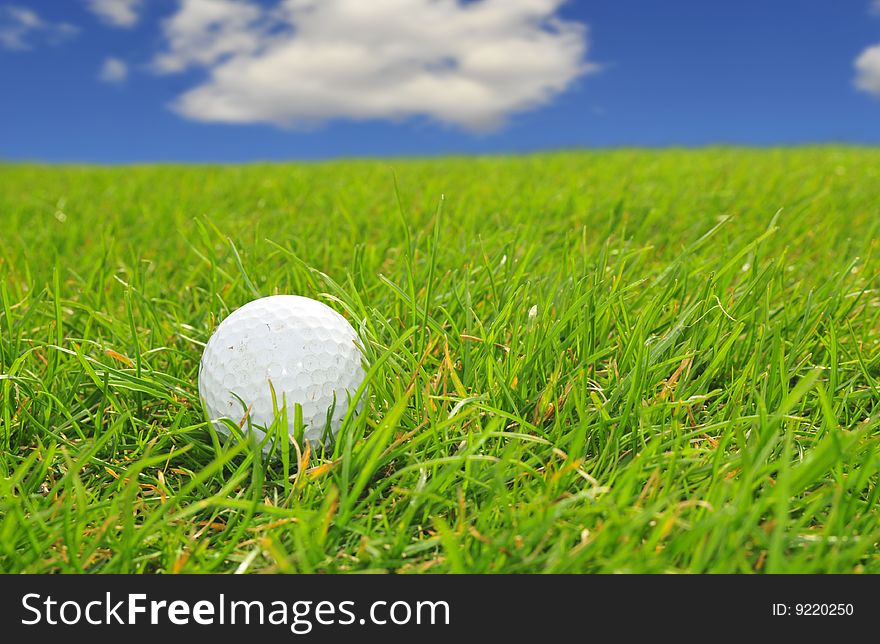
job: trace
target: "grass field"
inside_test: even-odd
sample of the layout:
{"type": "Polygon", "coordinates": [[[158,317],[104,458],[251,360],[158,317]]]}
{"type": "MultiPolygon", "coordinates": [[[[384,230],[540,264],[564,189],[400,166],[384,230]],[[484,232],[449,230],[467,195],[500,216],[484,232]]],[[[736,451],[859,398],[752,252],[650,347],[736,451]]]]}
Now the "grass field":
{"type": "Polygon", "coordinates": [[[740,150],[575,152],[513,157],[200,167],[84,167],[0,166],[0,566],[3,572],[461,572],[880,572],[878,502],[880,475],[880,299],[877,292],[880,217],[880,150],[826,147],[783,150],[740,150]],[[264,462],[245,444],[222,444],[203,418],[195,385],[201,349],[220,318],[252,298],[273,293],[294,293],[322,299],[344,313],[360,331],[371,366],[366,411],[343,429],[331,450],[264,462]]]}

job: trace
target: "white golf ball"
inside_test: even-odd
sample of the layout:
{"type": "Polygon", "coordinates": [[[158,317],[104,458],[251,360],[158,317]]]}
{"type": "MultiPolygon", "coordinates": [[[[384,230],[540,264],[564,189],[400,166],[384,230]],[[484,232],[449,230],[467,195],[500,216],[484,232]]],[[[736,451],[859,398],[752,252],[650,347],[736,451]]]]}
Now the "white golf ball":
{"type": "MultiPolygon", "coordinates": [[[[208,341],[201,359],[198,378],[199,392],[211,419],[229,418],[246,432],[249,423],[243,421],[247,409],[252,430],[261,441],[276,415],[272,394],[273,388],[278,411],[286,404],[289,436],[294,434],[295,404],[301,404],[305,438],[314,446],[329,434],[335,435],[349,409],[349,405],[364,377],[362,352],[358,349],[356,332],[343,316],[324,304],[305,297],[289,295],[276,295],[252,301],[236,310],[221,322],[208,341]]],[[[229,432],[223,422],[214,422],[219,431],[229,432]]],[[[363,402],[358,400],[355,411],[360,412],[363,402]]]]}

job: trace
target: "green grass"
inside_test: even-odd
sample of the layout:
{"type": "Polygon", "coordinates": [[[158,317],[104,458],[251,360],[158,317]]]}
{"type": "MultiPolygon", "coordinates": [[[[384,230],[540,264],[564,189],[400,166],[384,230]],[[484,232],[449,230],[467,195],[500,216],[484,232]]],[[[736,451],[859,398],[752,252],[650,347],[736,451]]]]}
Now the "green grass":
{"type": "Polygon", "coordinates": [[[741,150],[576,152],[516,157],[203,167],[84,167],[0,166],[0,566],[4,572],[362,572],[880,572],[878,503],[880,452],[879,150],[806,147],[788,150],[741,150]],[[248,445],[221,444],[202,416],[195,379],[202,346],[222,316],[255,296],[292,292],[328,301],[358,327],[371,363],[366,411],[344,428],[335,444],[303,465],[256,458],[248,445]]]}

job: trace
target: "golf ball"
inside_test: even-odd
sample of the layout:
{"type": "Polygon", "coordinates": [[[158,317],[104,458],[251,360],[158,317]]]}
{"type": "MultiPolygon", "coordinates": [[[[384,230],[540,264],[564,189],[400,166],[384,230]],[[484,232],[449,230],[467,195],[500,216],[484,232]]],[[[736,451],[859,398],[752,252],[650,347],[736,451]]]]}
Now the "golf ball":
{"type": "MultiPolygon", "coordinates": [[[[276,295],[251,301],[233,312],[220,323],[208,341],[201,359],[198,378],[199,392],[210,417],[219,431],[228,432],[228,427],[218,419],[227,417],[247,431],[246,412],[253,432],[261,441],[276,415],[286,404],[288,436],[294,437],[295,404],[301,405],[304,437],[314,445],[330,434],[335,435],[364,376],[362,354],[357,344],[357,334],[344,317],[323,303],[304,297],[289,295],[276,295]]],[[[358,400],[355,411],[360,412],[363,402],[358,400]]]]}

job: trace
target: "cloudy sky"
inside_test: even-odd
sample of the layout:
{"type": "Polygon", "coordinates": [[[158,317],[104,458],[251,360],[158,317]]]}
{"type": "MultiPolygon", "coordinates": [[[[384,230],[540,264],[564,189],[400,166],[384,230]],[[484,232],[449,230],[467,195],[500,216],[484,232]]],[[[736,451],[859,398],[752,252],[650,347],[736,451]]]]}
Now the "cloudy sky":
{"type": "Polygon", "coordinates": [[[169,160],[208,161],[522,151],[574,147],[697,145],[716,143],[765,144],[836,141],[880,144],[880,0],[740,0],[733,2],[693,0],[250,0],[0,0],[0,158],[112,162],[169,160]]]}

